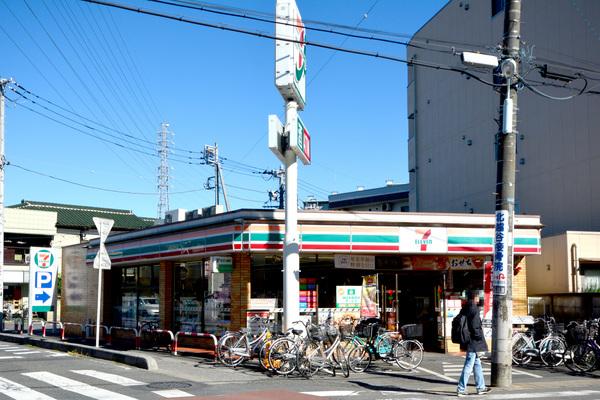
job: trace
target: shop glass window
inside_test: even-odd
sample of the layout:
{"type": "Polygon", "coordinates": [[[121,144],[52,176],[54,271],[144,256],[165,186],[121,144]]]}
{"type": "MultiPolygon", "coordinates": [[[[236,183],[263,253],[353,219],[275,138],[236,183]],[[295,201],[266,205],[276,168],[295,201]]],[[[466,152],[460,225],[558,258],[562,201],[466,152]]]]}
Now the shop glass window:
{"type": "Polygon", "coordinates": [[[222,334],[230,324],[231,290],[231,270],[214,270],[209,261],[200,261],[175,264],[174,277],[174,311],[175,331],[204,332],[222,334]]]}
{"type": "Polygon", "coordinates": [[[115,307],[114,319],[119,326],[132,328],[136,328],[138,325],[147,321],[155,321],[160,324],[159,274],[159,265],[153,266],[146,266],[124,267],[120,271],[118,290],[119,295],[115,307]]]}

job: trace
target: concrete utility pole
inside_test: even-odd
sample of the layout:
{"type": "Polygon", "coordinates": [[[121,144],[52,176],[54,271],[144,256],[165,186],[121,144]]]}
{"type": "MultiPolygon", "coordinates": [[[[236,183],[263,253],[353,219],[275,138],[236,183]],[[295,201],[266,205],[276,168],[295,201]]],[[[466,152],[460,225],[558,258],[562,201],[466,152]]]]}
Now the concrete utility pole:
{"type": "Polygon", "coordinates": [[[4,303],[3,293],[4,283],[3,277],[4,261],[4,168],[6,164],[4,150],[4,121],[5,101],[4,92],[6,85],[12,80],[0,78],[0,332],[2,332],[4,327],[3,315],[4,303]]]}
{"type": "MultiPolygon", "coordinates": [[[[284,277],[283,288],[284,297],[283,300],[283,325],[285,330],[292,328],[292,323],[299,320],[300,311],[299,306],[299,276],[300,272],[299,255],[299,240],[297,228],[298,221],[297,192],[298,166],[296,153],[289,147],[285,152],[286,163],[285,164],[285,184],[286,188],[285,195],[285,226],[283,272],[284,277]]],[[[292,125],[292,121],[296,121],[298,104],[294,101],[289,101],[286,105],[286,131],[289,136],[295,134],[296,127],[292,125]]]]}
{"type": "Polygon", "coordinates": [[[497,166],[495,243],[493,277],[492,363],[491,368],[491,385],[499,387],[509,387],[512,383],[512,287],[514,256],[513,251],[514,228],[516,135],[517,113],[517,92],[513,78],[518,74],[520,38],[521,0],[506,0],[504,26],[503,50],[501,64],[502,73],[507,83],[506,90],[502,89],[500,103],[503,125],[497,136],[498,155],[497,166]]]}

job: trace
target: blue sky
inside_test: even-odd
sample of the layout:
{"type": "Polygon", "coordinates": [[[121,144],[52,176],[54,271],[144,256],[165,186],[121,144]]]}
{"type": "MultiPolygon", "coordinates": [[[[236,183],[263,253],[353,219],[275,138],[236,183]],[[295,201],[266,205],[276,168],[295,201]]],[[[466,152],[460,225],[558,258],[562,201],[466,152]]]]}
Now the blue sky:
{"type": "MultiPolygon", "coordinates": [[[[70,0],[0,0],[0,77],[12,77],[20,85],[39,97],[36,105],[9,90],[6,94],[19,104],[7,100],[5,134],[6,171],[5,180],[5,205],[15,204],[23,199],[127,209],[144,216],[156,217],[158,200],[156,142],[161,122],[168,122],[174,134],[171,160],[169,208],[195,209],[213,204],[214,193],[203,188],[213,169],[197,162],[204,145],[218,143],[232,208],[261,208],[268,199],[267,191],[277,189],[277,181],[255,172],[279,168],[279,162],[267,147],[267,115],[276,114],[284,121],[284,103],[274,84],[274,41],[70,0]]],[[[312,136],[312,166],[299,166],[299,199],[326,199],[329,193],[382,186],[388,178],[397,183],[407,183],[406,64],[309,47],[307,55],[307,104],[301,116],[312,136]]],[[[297,0],[303,19],[411,35],[445,4],[445,0],[412,1],[404,0],[297,0]]],[[[273,34],[274,25],[144,1],[122,0],[117,2],[192,19],[273,34]]],[[[406,47],[308,31],[307,40],[405,58],[406,47]]],[[[267,19],[275,10],[274,0],[238,1],[213,0],[208,4],[262,11],[267,19]]]]}

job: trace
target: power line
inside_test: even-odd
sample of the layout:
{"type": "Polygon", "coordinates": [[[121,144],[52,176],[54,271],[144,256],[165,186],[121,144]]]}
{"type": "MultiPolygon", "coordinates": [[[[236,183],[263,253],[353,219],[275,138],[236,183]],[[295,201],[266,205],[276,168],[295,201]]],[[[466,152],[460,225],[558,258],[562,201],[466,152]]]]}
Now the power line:
{"type": "MultiPolygon", "coordinates": [[[[490,46],[483,44],[471,43],[443,40],[419,36],[418,39],[411,34],[361,28],[357,25],[353,26],[315,20],[303,19],[304,26],[308,30],[369,40],[374,40],[429,50],[434,51],[439,51],[439,50],[418,46],[411,42],[397,41],[374,37],[373,35],[405,38],[415,42],[430,46],[435,45],[432,43],[443,43],[435,46],[447,48],[449,50],[455,50],[457,45],[489,49],[490,46]],[[348,33],[335,30],[333,28],[339,29],[352,32],[361,32],[368,33],[372,36],[358,35],[353,35],[348,33]],[[325,26],[329,29],[311,27],[310,25],[325,26]]],[[[279,21],[275,21],[275,15],[272,13],[212,4],[198,1],[170,0],[147,0],[153,2],[160,3],[222,15],[235,17],[269,23],[274,23],[292,26],[296,24],[279,21]],[[253,17],[250,15],[257,15],[261,17],[253,17]]]]}
{"type": "MultiPolygon", "coordinates": [[[[17,168],[30,173],[66,183],[85,188],[90,189],[108,192],[116,193],[134,195],[155,196],[159,193],[156,192],[138,192],[115,189],[106,188],[85,184],[62,178],[52,175],[37,171],[9,162],[5,165],[17,168]]],[[[195,189],[193,190],[184,191],[176,192],[171,192],[171,194],[182,194],[196,192],[202,192],[204,189],[195,189]]]]}
{"type": "MultiPolygon", "coordinates": [[[[156,143],[124,132],[88,118],[80,114],[65,108],[52,101],[37,94],[17,83],[14,83],[14,85],[31,96],[43,101],[61,110],[69,113],[77,117],[106,129],[124,136],[131,139],[154,146],[156,143]]],[[[171,150],[178,151],[190,154],[198,154],[202,152],[174,147],[174,146],[169,148],[171,150]]],[[[188,158],[201,160],[201,157],[194,157],[188,156],[188,158]]],[[[21,96],[26,98],[23,94],[19,93],[11,88],[11,89],[21,96]]],[[[28,100],[34,102],[33,100],[27,98],[28,100]]],[[[182,155],[178,155],[181,157],[186,157],[182,155]]]]}
{"type": "Polygon", "coordinates": [[[309,41],[303,41],[286,38],[281,38],[274,35],[235,27],[231,27],[223,24],[215,24],[191,19],[184,17],[179,17],[150,10],[132,7],[125,5],[98,0],[81,0],[81,1],[120,9],[172,20],[180,22],[238,33],[268,39],[303,44],[309,46],[338,51],[351,54],[360,55],[391,61],[428,68],[440,70],[450,71],[463,74],[489,86],[496,87],[501,87],[505,86],[486,81],[468,70],[430,62],[411,60],[407,60],[397,57],[369,51],[344,48],[337,46],[321,43],[309,41]]]}

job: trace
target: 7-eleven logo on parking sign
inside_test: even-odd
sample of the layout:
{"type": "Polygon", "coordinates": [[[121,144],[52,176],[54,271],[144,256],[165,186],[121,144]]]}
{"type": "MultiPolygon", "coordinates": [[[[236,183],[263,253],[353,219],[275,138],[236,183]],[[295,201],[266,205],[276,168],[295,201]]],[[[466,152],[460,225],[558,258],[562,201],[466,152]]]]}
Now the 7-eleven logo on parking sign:
{"type": "Polygon", "coordinates": [[[34,256],[34,262],[37,267],[42,268],[48,268],[52,266],[54,262],[54,255],[48,250],[42,249],[37,252],[34,256]]]}

